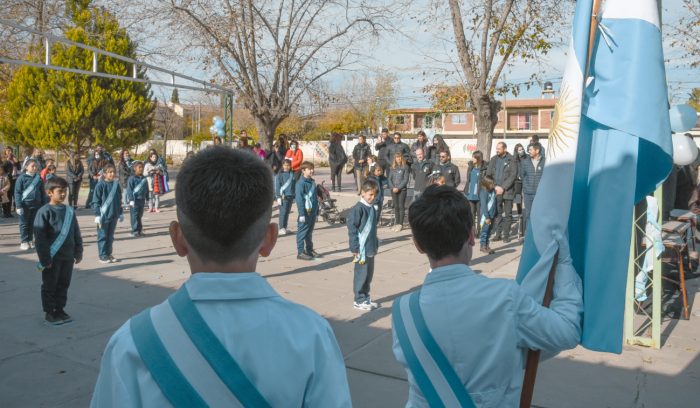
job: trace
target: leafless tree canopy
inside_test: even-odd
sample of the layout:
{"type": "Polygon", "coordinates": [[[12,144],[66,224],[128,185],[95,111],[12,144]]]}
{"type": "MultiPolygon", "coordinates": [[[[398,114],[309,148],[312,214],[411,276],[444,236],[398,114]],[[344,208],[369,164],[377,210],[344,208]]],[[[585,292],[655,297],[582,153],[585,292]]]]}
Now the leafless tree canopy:
{"type": "Polygon", "coordinates": [[[293,107],[318,81],[329,73],[355,63],[360,57],[362,51],[357,49],[357,42],[367,36],[376,35],[385,28],[394,6],[381,0],[369,2],[350,0],[163,0],[158,3],[157,17],[167,22],[167,28],[174,35],[185,36],[186,40],[179,45],[189,52],[203,51],[209,69],[215,70],[222,82],[235,89],[238,102],[244,105],[254,117],[264,143],[270,143],[276,128],[291,112],[293,107]]]}

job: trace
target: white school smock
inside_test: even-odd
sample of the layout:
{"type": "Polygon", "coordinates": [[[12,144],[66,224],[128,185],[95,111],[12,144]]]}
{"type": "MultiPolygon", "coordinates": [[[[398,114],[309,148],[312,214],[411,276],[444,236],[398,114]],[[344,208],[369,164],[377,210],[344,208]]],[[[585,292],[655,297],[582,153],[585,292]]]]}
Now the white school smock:
{"type": "MultiPolygon", "coordinates": [[[[258,273],[195,273],[184,284],[196,308],[225,348],[236,360],[246,375],[272,407],[351,407],[351,402],[343,357],[328,322],[312,310],[284,299],[258,273]]],[[[171,406],[141,359],[133,340],[128,320],[110,339],[103,356],[99,375],[91,403],[91,407],[160,407],[171,406]]],[[[212,406],[236,406],[225,399],[214,401],[204,399],[212,406]]],[[[178,360],[167,343],[177,344],[170,339],[162,339],[174,360],[178,360]]],[[[156,315],[156,309],[166,307],[167,300],[153,308],[152,316],[156,315]]],[[[210,387],[214,381],[207,379],[201,387],[210,387]]],[[[220,389],[206,393],[212,395],[222,394],[220,389]]],[[[192,361],[193,357],[189,354],[183,357],[192,361]]],[[[160,323],[153,319],[156,327],[160,323]]]]}
{"type": "MultiPolygon", "coordinates": [[[[548,309],[524,292],[514,280],[488,278],[473,272],[466,264],[456,264],[433,269],[426,277],[420,293],[420,306],[429,330],[468,391],[477,407],[518,407],[523,377],[527,348],[538,349],[547,355],[575,347],[579,343],[581,332],[581,318],[583,309],[581,280],[573,268],[561,268],[557,272],[554,288],[554,297],[548,309]]],[[[406,369],[409,382],[409,395],[406,407],[428,407],[427,402],[409,370],[394,330],[393,350],[396,358],[406,369]]]]}

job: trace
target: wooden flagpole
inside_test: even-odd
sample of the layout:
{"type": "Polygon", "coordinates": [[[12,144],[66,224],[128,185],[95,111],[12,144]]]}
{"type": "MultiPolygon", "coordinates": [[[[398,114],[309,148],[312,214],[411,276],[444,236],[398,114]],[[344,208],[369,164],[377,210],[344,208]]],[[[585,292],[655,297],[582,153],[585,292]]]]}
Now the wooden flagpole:
{"type": "MultiPolygon", "coordinates": [[[[530,408],[534,393],[534,389],[540,356],[540,350],[529,350],[527,356],[520,401],[520,408],[530,408]]],[[[598,24],[598,15],[600,8],[601,0],[594,0],[592,8],[591,24],[590,28],[587,58],[586,63],[586,71],[584,74],[584,85],[588,76],[590,62],[598,24]]],[[[542,304],[545,308],[549,306],[553,296],[553,285],[558,262],[559,252],[557,251],[554,257],[553,262],[548,277],[545,293],[542,304]]]]}

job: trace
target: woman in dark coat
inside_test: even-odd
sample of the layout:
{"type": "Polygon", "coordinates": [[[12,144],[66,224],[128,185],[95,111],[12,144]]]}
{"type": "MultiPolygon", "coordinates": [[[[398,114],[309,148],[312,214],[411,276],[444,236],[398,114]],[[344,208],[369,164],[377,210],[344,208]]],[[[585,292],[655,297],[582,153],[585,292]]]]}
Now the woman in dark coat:
{"type": "Polygon", "coordinates": [[[66,181],[68,182],[69,190],[68,205],[74,206],[72,208],[77,208],[78,197],[84,174],[84,167],[80,158],[79,154],[71,153],[69,159],[66,164],[66,181]]]}

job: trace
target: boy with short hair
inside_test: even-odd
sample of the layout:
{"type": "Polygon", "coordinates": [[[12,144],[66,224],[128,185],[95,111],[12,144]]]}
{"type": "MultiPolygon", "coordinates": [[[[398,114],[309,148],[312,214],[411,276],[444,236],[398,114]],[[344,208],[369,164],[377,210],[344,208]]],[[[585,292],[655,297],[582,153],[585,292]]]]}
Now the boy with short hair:
{"type": "Polygon", "coordinates": [[[283,236],[287,234],[288,222],[289,216],[295,197],[294,189],[295,185],[294,174],[291,170],[291,160],[285,159],[282,165],[282,170],[275,179],[275,194],[277,202],[279,206],[279,235],[283,236]]]}
{"type": "Polygon", "coordinates": [[[21,243],[20,247],[23,251],[34,247],[33,236],[33,226],[35,217],[38,209],[48,201],[41,178],[37,171],[37,160],[29,158],[25,163],[25,172],[17,180],[15,187],[14,197],[16,205],[16,213],[20,216],[19,225],[21,243]]]}
{"type": "Polygon", "coordinates": [[[41,207],[37,212],[33,227],[36,238],[36,250],[39,260],[37,267],[42,273],[41,299],[46,323],[53,325],[60,325],[73,320],[64,310],[67,302],[67,292],[70,285],[74,265],[81,262],[83,254],[83,243],[76,215],[72,207],[64,204],[67,193],[68,185],[67,181],[59,177],[48,178],[46,185],[46,192],[49,198],[49,203],[41,207]]]}
{"type": "Polygon", "coordinates": [[[377,224],[376,220],[378,212],[375,201],[379,188],[378,184],[373,180],[367,179],[361,187],[361,200],[351,209],[347,224],[350,250],[353,254],[354,272],[353,288],[354,296],[353,308],[361,310],[371,310],[380,306],[371,300],[370,287],[374,271],[374,258],[378,250],[377,224]]]}
{"type": "Polygon", "coordinates": [[[106,348],[91,405],[95,407],[112,406],[228,406],[275,407],[288,406],[349,407],[351,403],[343,358],[329,324],[312,310],[282,298],[256,270],[259,257],[269,256],[277,240],[277,225],[271,222],[273,191],[271,171],[265,163],[247,152],[223,147],[213,147],[200,152],[183,164],[176,185],[177,220],[170,224],[170,234],[177,255],[186,257],[193,275],[168,300],[134,317],[115,333],[106,348]]]}
{"type": "Polygon", "coordinates": [[[297,182],[295,188],[295,197],[299,215],[296,239],[298,252],[297,259],[304,260],[312,260],[321,256],[313,249],[312,235],[318,213],[318,199],[316,185],[313,177],[315,168],[313,163],[304,160],[301,166],[301,176],[297,182]]]}
{"type": "Polygon", "coordinates": [[[45,182],[52,179],[56,177],[56,166],[53,164],[49,164],[46,169],[46,173],[44,177],[44,180],[45,182]]]}
{"type": "Polygon", "coordinates": [[[148,186],[148,179],[143,176],[144,164],[141,160],[137,160],[132,163],[133,174],[128,178],[126,196],[130,206],[131,236],[136,237],[144,236],[143,231],[142,219],[145,208],[145,203],[149,193],[148,186]]]}
{"type": "Polygon", "coordinates": [[[526,349],[542,350],[546,354],[575,347],[580,339],[583,301],[581,281],[572,265],[566,238],[559,236],[559,261],[554,286],[554,297],[549,310],[529,295],[513,280],[489,278],[475,273],[469,268],[474,243],[473,220],[468,202],[463,194],[448,186],[430,186],[409,208],[409,220],[416,249],[427,256],[431,268],[420,290],[396,299],[393,305],[392,316],[395,358],[407,369],[409,383],[408,406],[466,406],[473,398],[479,406],[516,407],[519,403],[526,349]],[[466,343],[454,339],[469,339],[466,343]]]}
{"type": "Polygon", "coordinates": [[[122,222],[124,218],[121,203],[121,198],[122,192],[119,183],[115,180],[116,174],[116,169],[114,164],[108,163],[103,167],[103,179],[99,181],[95,187],[92,204],[95,217],[94,221],[97,226],[97,239],[99,258],[99,262],[104,264],[118,262],[112,255],[115,230],[117,221],[122,222]]]}

